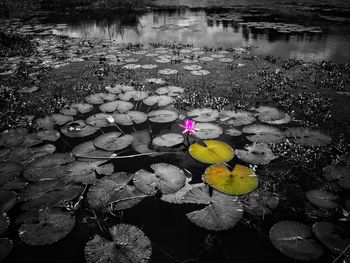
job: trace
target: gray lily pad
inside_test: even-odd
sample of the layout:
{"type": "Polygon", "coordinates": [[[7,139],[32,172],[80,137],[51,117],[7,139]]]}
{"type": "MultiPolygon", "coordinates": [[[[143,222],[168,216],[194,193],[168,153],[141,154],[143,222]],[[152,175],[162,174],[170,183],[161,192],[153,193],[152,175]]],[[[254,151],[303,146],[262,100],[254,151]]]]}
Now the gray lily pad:
{"type": "Polygon", "coordinates": [[[24,142],[21,144],[24,146],[30,147],[35,145],[40,144],[45,141],[53,142],[57,141],[60,137],[60,133],[58,131],[54,130],[42,130],[40,131],[28,134],[25,138],[24,142]]]}
{"type": "Polygon", "coordinates": [[[74,117],[61,114],[53,114],[50,116],[48,116],[41,118],[36,119],[35,121],[39,128],[47,130],[52,130],[55,124],[56,125],[63,125],[68,122],[73,121],[73,118],[74,117]]]}
{"type": "Polygon", "coordinates": [[[191,178],[186,178],[186,180],[185,184],[181,189],[174,193],[170,194],[162,195],[161,200],[168,203],[177,204],[182,204],[183,202],[183,196],[190,190],[196,187],[199,187],[204,186],[204,183],[202,183],[190,184],[191,178]]]}
{"type": "Polygon", "coordinates": [[[23,166],[20,164],[13,162],[2,162],[4,163],[0,163],[0,186],[1,186],[7,183],[12,180],[16,177],[20,175],[22,175],[21,174],[23,170],[23,166]]]}
{"type": "Polygon", "coordinates": [[[148,117],[151,122],[160,123],[169,123],[174,121],[178,118],[178,114],[176,112],[168,110],[154,110],[156,111],[152,111],[147,114],[148,117]]]}
{"type": "Polygon", "coordinates": [[[95,93],[97,94],[92,94],[86,97],[85,100],[87,103],[92,104],[103,104],[105,100],[106,101],[113,101],[117,99],[117,96],[115,94],[109,93],[95,93]]]}
{"type": "Polygon", "coordinates": [[[0,193],[0,212],[7,212],[16,204],[17,200],[17,195],[16,193],[11,191],[1,190],[0,193]]]}
{"type": "Polygon", "coordinates": [[[8,182],[0,187],[1,190],[6,190],[10,191],[15,190],[15,191],[24,189],[28,184],[28,182],[21,178],[20,178],[17,177],[12,180],[8,182]]]}
{"type": "Polygon", "coordinates": [[[235,136],[239,136],[243,133],[239,130],[234,128],[229,128],[231,129],[227,129],[225,130],[225,134],[227,134],[227,135],[235,137],[235,136]]]}
{"type": "Polygon", "coordinates": [[[40,181],[33,183],[31,183],[24,189],[19,193],[19,197],[21,201],[33,198],[36,198],[45,195],[45,194],[55,190],[56,189],[64,188],[65,184],[63,181],[52,180],[48,180],[46,181],[40,181]]]}
{"type": "Polygon", "coordinates": [[[185,90],[181,87],[175,86],[166,86],[168,87],[163,87],[157,88],[155,92],[159,95],[177,96],[183,93],[184,91],[185,90]]]}
{"type": "Polygon", "coordinates": [[[184,138],[183,135],[179,134],[171,133],[167,133],[169,134],[165,134],[155,137],[152,142],[153,145],[159,147],[172,147],[180,144],[184,142],[184,138]]]}
{"type": "Polygon", "coordinates": [[[61,131],[65,136],[70,137],[85,137],[93,134],[99,130],[99,127],[96,127],[89,125],[82,120],[76,120],[71,122],[70,122],[65,125],[62,128],[61,126],[61,131]]]}
{"type": "Polygon", "coordinates": [[[101,149],[108,151],[117,151],[123,149],[127,147],[132,143],[133,137],[132,135],[127,134],[123,135],[119,132],[110,132],[112,133],[107,133],[102,135],[98,137],[94,140],[94,146],[101,149]]]}
{"type": "Polygon", "coordinates": [[[149,148],[149,144],[151,143],[151,137],[148,130],[143,130],[141,131],[137,131],[132,133],[133,138],[132,145],[133,148],[136,152],[141,153],[146,153],[155,152],[149,148]]]}
{"type": "Polygon", "coordinates": [[[130,101],[128,100],[133,99],[135,101],[139,101],[144,99],[148,97],[148,92],[144,91],[140,91],[134,90],[133,91],[129,91],[121,94],[119,94],[118,98],[123,101],[130,101]]]}
{"type": "Polygon", "coordinates": [[[113,117],[116,123],[123,125],[128,126],[136,124],[140,124],[146,121],[147,120],[147,116],[144,112],[138,111],[129,111],[128,113],[122,114],[113,114],[113,117]]]}
{"type": "Polygon", "coordinates": [[[92,158],[94,157],[110,157],[113,153],[113,152],[97,149],[94,145],[93,141],[87,141],[74,147],[72,151],[72,154],[78,158],[83,161],[95,161],[97,160],[92,158]]]}
{"type": "Polygon", "coordinates": [[[160,78],[149,78],[145,80],[146,83],[150,83],[155,84],[162,85],[166,83],[167,82],[160,78]]]}
{"type": "Polygon", "coordinates": [[[200,108],[192,110],[188,112],[187,111],[187,116],[195,121],[200,122],[212,122],[216,120],[219,116],[219,112],[216,110],[214,110],[209,108],[205,108],[199,109],[200,108]]]}
{"type": "Polygon", "coordinates": [[[142,169],[136,172],[133,178],[134,185],[142,192],[148,195],[153,195],[159,190],[164,194],[168,194],[173,193],[177,191],[184,186],[186,179],[184,172],[179,168],[175,166],[170,164],[161,163],[151,164],[150,168],[154,171],[153,173],[146,170],[142,169]]]}
{"type": "Polygon", "coordinates": [[[70,107],[74,109],[83,114],[87,113],[93,110],[93,105],[85,103],[74,103],[76,104],[72,104],[70,107]]]}
{"type": "Polygon", "coordinates": [[[328,222],[317,222],[312,226],[312,230],[315,235],[321,242],[324,245],[331,251],[336,254],[343,252],[350,243],[350,239],[349,234],[346,234],[346,230],[339,227],[338,226],[328,222]]]}
{"type": "Polygon", "coordinates": [[[14,246],[11,240],[7,238],[0,238],[0,262],[2,262],[11,252],[14,246]]]}
{"type": "Polygon", "coordinates": [[[56,148],[54,145],[50,144],[46,144],[41,146],[28,148],[28,153],[24,159],[22,161],[21,159],[21,164],[25,166],[32,162],[38,158],[55,152],[56,148]]]}
{"type": "Polygon", "coordinates": [[[148,195],[138,190],[135,186],[127,185],[125,187],[113,193],[109,201],[112,210],[124,210],[132,207],[141,202],[144,198],[148,197],[148,195]]]}
{"type": "Polygon", "coordinates": [[[350,189],[350,167],[344,166],[335,167],[330,165],[328,166],[327,166],[323,169],[324,175],[325,178],[329,181],[331,181],[338,180],[338,184],[342,187],[346,189],[350,189]]]}
{"type": "Polygon", "coordinates": [[[195,126],[198,130],[195,135],[197,137],[200,139],[214,139],[220,137],[223,133],[223,129],[218,125],[210,123],[199,123],[195,126]]]}
{"type": "Polygon", "coordinates": [[[24,128],[19,128],[15,129],[12,129],[4,131],[0,133],[0,147],[12,147],[17,146],[23,143],[27,134],[28,134],[28,130],[24,128]]]}
{"type": "Polygon", "coordinates": [[[270,126],[258,124],[255,124],[244,127],[242,131],[247,134],[254,134],[252,135],[247,135],[247,139],[253,142],[262,143],[278,143],[284,140],[285,136],[285,133],[284,133],[277,128],[270,126]]]}
{"type": "Polygon", "coordinates": [[[147,263],[150,259],[152,252],[152,246],[150,241],[146,235],[141,230],[134,226],[125,224],[118,224],[108,229],[113,240],[111,241],[105,239],[97,235],[92,240],[88,242],[85,248],[85,258],[87,263],[106,262],[131,263],[147,263]]]}
{"type": "Polygon", "coordinates": [[[253,145],[249,146],[248,146],[243,150],[238,150],[240,149],[235,150],[235,153],[238,158],[248,163],[252,164],[265,165],[269,163],[273,160],[279,157],[275,156],[270,148],[267,144],[261,143],[254,143],[253,145]]]}
{"type": "Polygon", "coordinates": [[[82,192],[83,188],[82,186],[72,185],[65,185],[61,186],[57,185],[57,187],[51,191],[46,191],[41,194],[37,194],[29,198],[26,202],[21,205],[21,209],[25,210],[36,211],[44,208],[56,206],[62,204],[66,201],[69,201],[75,198],[82,192]]]}
{"type": "Polygon", "coordinates": [[[319,131],[304,127],[293,127],[288,129],[287,129],[286,133],[287,137],[294,138],[295,142],[301,145],[314,146],[325,146],[331,143],[332,139],[332,138],[324,134],[319,131]]]}
{"type": "Polygon", "coordinates": [[[338,198],[338,196],[336,196],[326,191],[324,191],[317,189],[313,189],[315,190],[310,190],[306,192],[306,196],[309,201],[313,204],[319,207],[326,209],[331,209],[337,207],[338,205],[336,202],[338,198]]]}
{"type": "Polygon", "coordinates": [[[69,213],[54,209],[49,209],[45,210],[42,210],[38,212],[36,220],[29,220],[23,224],[21,226],[18,231],[21,239],[26,243],[30,245],[37,246],[41,246],[50,244],[54,243],[63,238],[70,233],[73,228],[75,224],[75,218],[69,213]]]}
{"type": "Polygon", "coordinates": [[[117,101],[108,102],[104,104],[100,105],[99,109],[103,112],[113,112],[117,110],[118,111],[121,113],[127,112],[131,110],[134,107],[132,103],[130,102],[119,100],[115,100],[117,101]]]}
{"type": "Polygon", "coordinates": [[[280,221],[271,227],[269,234],[270,239],[275,248],[285,255],[291,258],[298,260],[308,261],[313,260],[317,260],[323,254],[324,250],[322,246],[315,241],[312,237],[311,231],[309,227],[301,223],[294,221],[280,221]]]}
{"type": "Polygon", "coordinates": [[[143,102],[145,105],[152,106],[156,104],[160,107],[169,105],[170,104],[174,101],[172,97],[163,95],[159,96],[155,95],[154,96],[150,96],[147,98],[143,100],[143,102]]]}
{"type": "Polygon", "coordinates": [[[187,214],[188,219],[197,225],[206,229],[215,231],[226,230],[235,226],[243,216],[243,208],[237,197],[224,194],[214,190],[210,196],[209,187],[207,186],[202,186],[200,187],[195,187],[190,190],[183,196],[182,201],[183,203],[204,204],[207,206],[200,210],[195,211],[187,214]]]}
{"type": "Polygon", "coordinates": [[[109,115],[105,113],[98,113],[93,115],[92,115],[87,118],[86,121],[87,124],[95,127],[99,127],[99,128],[112,126],[112,125],[108,120],[109,115]]]}
{"type": "Polygon", "coordinates": [[[183,67],[185,70],[193,71],[197,70],[201,70],[202,68],[202,66],[196,65],[187,65],[183,67]]]}
{"type": "Polygon", "coordinates": [[[158,73],[158,74],[169,75],[173,75],[178,73],[178,70],[174,69],[161,69],[163,70],[159,70],[158,73]]]}
{"type": "Polygon", "coordinates": [[[65,165],[74,161],[75,159],[72,154],[64,153],[55,153],[47,155],[38,158],[30,164],[26,166],[23,174],[24,178],[30,181],[50,180],[57,179],[62,179],[66,177],[67,173],[65,165]]]}
{"type": "Polygon", "coordinates": [[[5,212],[1,212],[0,215],[0,235],[2,235],[6,231],[10,224],[10,220],[6,213],[5,212]]]}
{"type": "Polygon", "coordinates": [[[238,126],[247,125],[251,124],[256,121],[256,119],[253,115],[252,113],[245,111],[234,111],[224,110],[219,113],[220,119],[220,121],[227,121],[228,124],[234,126],[238,126]]]}
{"type": "Polygon", "coordinates": [[[272,213],[272,209],[273,210],[278,206],[279,202],[279,198],[275,195],[268,191],[258,189],[258,190],[248,194],[248,195],[244,197],[244,210],[249,213],[256,216],[264,216],[272,213]]]}
{"type": "Polygon", "coordinates": [[[88,184],[92,182],[96,179],[96,173],[100,175],[109,175],[113,173],[114,169],[113,163],[103,164],[105,161],[86,162],[84,161],[76,161],[69,164],[68,164],[66,169],[68,172],[68,174],[65,180],[65,181],[70,182],[79,182],[84,184],[88,184]]]}

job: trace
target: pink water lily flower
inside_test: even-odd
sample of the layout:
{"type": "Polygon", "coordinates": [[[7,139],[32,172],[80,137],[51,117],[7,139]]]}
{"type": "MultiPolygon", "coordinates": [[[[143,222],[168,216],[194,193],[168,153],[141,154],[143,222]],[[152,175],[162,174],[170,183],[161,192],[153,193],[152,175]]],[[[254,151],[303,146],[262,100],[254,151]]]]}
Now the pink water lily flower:
{"type": "Polygon", "coordinates": [[[185,130],[181,133],[186,133],[186,132],[194,134],[196,134],[199,129],[195,127],[198,125],[195,122],[195,121],[188,119],[186,119],[184,125],[179,124],[179,126],[183,128],[185,130]]]}

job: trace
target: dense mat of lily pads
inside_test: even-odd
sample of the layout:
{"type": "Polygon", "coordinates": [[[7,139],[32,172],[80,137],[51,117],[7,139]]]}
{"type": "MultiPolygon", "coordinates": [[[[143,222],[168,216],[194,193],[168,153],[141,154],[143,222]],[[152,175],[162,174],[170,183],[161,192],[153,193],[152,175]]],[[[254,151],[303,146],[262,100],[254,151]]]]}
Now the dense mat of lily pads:
{"type": "MultiPolygon", "coordinates": [[[[253,217],[263,221],[266,216],[275,212],[288,196],[280,185],[286,182],[295,184],[295,192],[304,191],[301,196],[302,202],[307,204],[302,223],[284,218],[272,226],[269,232],[271,243],[282,253],[288,257],[299,260],[316,260],[327,254],[345,256],[350,240],[348,236],[343,236],[341,222],[349,220],[349,201],[347,192],[350,187],[350,163],[327,130],[312,126],[281,109],[270,105],[260,105],[231,108],[228,99],[214,96],[196,103],[197,95],[181,85],[170,85],[168,81],[179,78],[179,74],[189,74],[200,81],[214,73],[207,69],[209,63],[220,63],[225,66],[235,61],[235,55],[249,52],[245,49],[230,50],[204,50],[193,46],[174,50],[165,45],[160,47],[132,49],[126,52],[115,45],[113,54],[103,55],[109,64],[133,74],[140,70],[149,72],[148,77],[142,80],[142,84],[115,82],[106,86],[99,92],[88,92],[83,100],[66,104],[55,112],[42,116],[26,116],[32,124],[27,128],[7,129],[0,134],[0,206],[2,226],[0,230],[1,260],[10,254],[14,245],[7,227],[14,226],[19,240],[33,246],[41,246],[55,243],[69,234],[77,223],[76,218],[79,211],[87,209],[94,214],[100,233],[92,236],[85,246],[85,257],[87,262],[94,262],[98,259],[105,262],[148,262],[152,254],[152,241],[137,227],[121,222],[106,229],[96,215],[114,215],[139,204],[148,198],[157,198],[161,201],[179,205],[198,204],[198,208],[183,215],[196,226],[211,231],[224,231],[253,217]],[[315,159],[328,149],[337,150],[343,154],[335,162],[317,168],[323,171],[318,178],[301,178],[294,174],[297,170],[282,170],[296,164],[303,168],[308,166],[301,158],[310,155],[315,159]],[[136,171],[122,170],[115,163],[134,159],[139,162],[150,157],[153,163],[136,171]],[[176,164],[165,162],[175,156],[192,161],[176,164]],[[192,172],[193,162],[201,167],[200,174],[192,172]],[[14,210],[21,212],[17,217],[9,217],[14,210]],[[299,181],[308,180],[308,189],[299,181]],[[275,164],[280,170],[272,169],[275,164]]],[[[94,56],[87,44],[81,53],[73,53],[65,60],[50,57],[46,62],[52,67],[61,68],[65,63],[78,62],[94,56]]],[[[277,89],[286,79],[278,79],[274,85],[267,81],[273,74],[261,72],[264,79],[260,84],[260,88],[277,89]]],[[[2,73],[3,77],[13,74],[12,64],[6,64],[2,73]]],[[[20,91],[25,94],[35,93],[38,89],[34,86],[20,91]]],[[[41,45],[45,53],[50,48],[49,41],[41,45]]],[[[303,100],[299,97],[294,100],[302,104],[303,100]]],[[[105,74],[97,69],[96,76],[105,74]]],[[[235,68],[244,67],[244,64],[236,64],[235,68]]]]}

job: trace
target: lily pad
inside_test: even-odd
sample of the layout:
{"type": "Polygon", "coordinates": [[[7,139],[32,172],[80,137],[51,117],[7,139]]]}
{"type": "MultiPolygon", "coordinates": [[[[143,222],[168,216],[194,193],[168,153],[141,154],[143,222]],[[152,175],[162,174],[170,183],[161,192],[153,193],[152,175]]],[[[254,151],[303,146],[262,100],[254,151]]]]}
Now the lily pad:
{"type": "Polygon", "coordinates": [[[159,190],[164,194],[168,194],[173,193],[177,191],[184,186],[186,179],[184,172],[179,168],[173,165],[164,163],[151,164],[150,168],[155,172],[152,173],[146,170],[142,169],[136,172],[133,178],[133,182],[137,189],[146,194],[150,195],[154,195],[159,190]]]}
{"type": "Polygon", "coordinates": [[[32,162],[38,158],[55,152],[56,148],[54,145],[50,144],[46,144],[41,146],[28,148],[28,153],[24,159],[22,161],[21,159],[21,164],[25,166],[32,162]]]}
{"type": "Polygon", "coordinates": [[[287,129],[286,133],[287,137],[294,138],[295,142],[301,145],[312,146],[325,146],[331,143],[332,139],[332,138],[324,134],[317,130],[313,130],[309,128],[303,127],[293,127],[288,129],[287,129]]]}
{"type": "Polygon", "coordinates": [[[154,64],[145,64],[140,66],[142,67],[140,68],[147,69],[154,69],[158,67],[158,65],[154,64]]]}
{"type": "Polygon", "coordinates": [[[74,109],[83,114],[87,113],[93,110],[93,105],[85,103],[74,103],[76,104],[72,104],[70,107],[74,109]]]}
{"type": "Polygon", "coordinates": [[[210,71],[206,70],[205,70],[201,69],[203,70],[198,70],[190,71],[191,74],[197,76],[205,76],[210,74],[210,71]]]}
{"type": "Polygon", "coordinates": [[[106,162],[104,161],[87,162],[81,161],[76,161],[67,165],[66,171],[67,170],[68,171],[68,175],[65,179],[66,182],[77,182],[81,183],[86,184],[93,182],[96,178],[96,173],[100,175],[111,175],[114,171],[114,166],[112,163],[104,164],[106,162]]]}
{"type": "Polygon", "coordinates": [[[148,92],[144,91],[140,91],[132,90],[134,91],[130,91],[120,94],[119,94],[118,98],[123,101],[130,101],[128,100],[133,99],[135,101],[139,101],[144,99],[148,97],[148,92]]]}
{"type": "Polygon", "coordinates": [[[227,129],[225,130],[225,134],[226,134],[233,137],[242,135],[242,132],[240,130],[233,128],[229,128],[231,129],[227,129]]]}
{"type": "Polygon", "coordinates": [[[160,123],[169,123],[174,121],[178,118],[178,114],[174,111],[168,110],[154,110],[156,111],[152,111],[147,114],[148,117],[151,122],[160,123]]]}
{"type": "Polygon", "coordinates": [[[16,177],[20,175],[22,175],[21,174],[23,170],[23,166],[20,164],[13,162],[4,162],[0,163],[0,186],[1,186],[7,183],[12,180],[16,177]]]}
{"type": "Polygon", "coordinates": [[[101,128],[104,127],[109,127],[113,125],[108,121],[108,119],[109,115],[105,113],[98,113],[93,115],[92,115],[87,118],[86,121],[87,124],[92,126],[95,127],[101,128]]]}
{"type": "Polygon", "coordinates": [[[328,166],[327,166],[323,169],[324,175],[325,178],[329,181],[331,181],[338,180],[338,184],[343,188],[348,189],[350,189],[350,167],[344,166],[335,167],[330,165],[328,166]]]}
{"type": "Polygon", "coordinates": [[[175,86],[166,86],[168,87],[163,87],[157,88],[155,92],[159,95],[177,96],[183,93],[184,91],[185,90],[181,87],[175,86]]]}
{"type": "Polygon", "coordinates": [[[54,209],[49,209],[45,210],[38,211],[36,220],[29,220],[23,224],[21,226],[18,231],[21,239],[26,243],[30,245],[37,246],[41,246],[50,244],[54,243],[63,238],[70,233],[73,228],[75,224],[75,218],[69,213],[54,209]]]}
{"type": "Polygon", "coordinates": [[[97,149],[94,145],[93,141],[87,141],[74,147],[72,151],[72,154],[78,158],[81,158],[81,160],[86,161],[91,161],[91,159],[94,161],[93,157],[110,157],[113,153],[113,152],[97,149]]]}
{"type": "Polygon", "coordinates": [[[219,62],[226,63],[230,63],[234,62],[234,59],[230,58],[223,58],[219,59],[219,62]]]}
{"type": "Polygon", "coordinates": [[[96,105],[105,103],[103,102],[105,101],[113,101],[118,98],[117,97],[115,94],[111,93],[95,93],[90,95],[85,98],[85,101],[90,104],[94,104],[96,105]]]}
{"type": "Polygon", "coordinates": [[[7,212],[16,204],[17,200],[17,195],[16,193],[12,191],[0,190],[0,212],[7,212]]]}
{"type": "Polygon", "coordinates": [[[140,124],[146,121],[147,120],[147,116],[144,112],[138,111],[129,111],[128,113],[122,114],[113,114],[113,119],[114,117],[115,122],[119,124],[128,126],[136,124],[140,124]]]}
{"type": "Polygon", "coordinates": [[[349,234],[346,233],[346,230],[339,227],[338,226],[328,222],[317,222],[312,226],[312,230],[315,235],[321,242],[324,245],[333,253],[338,254],[344,251],[346,248],[350,243],[350,239],[349,234]]]}
{"type": "Polygon", "coordinates": [[[213,140],[204,140],[204,145],[205,143],[206,147],[201,145],[197,143],[192,144],[189,148],[189,154],[195,159],[201,162],[212,164],[219,163],[228,162],[233,159],[235,153],[233,148],[229,145],[221,141],[213,140]]]}
{"type": "Polygon", "coordinates": [[[27,134],[28,134],[28,130],[24,128],[19,128],[15,129],[12,129],[4,131],[0,133],[0,147],[12,147],[17,146],[23,143],[27,134]]]}
{"type": "Polygon", "coordinates": [[[97,235],[92,240],[88,242],[85,248],[85,258],[87,263],[104,262],[133,263],[147,263],[150,259],[152,252],[152,246],[150,241],[146,235],[141,230],[134,226],[125,224],[118,224],[108,229],[113,240],[111,241],[105,239],[97,235]]]}
{"type": "Polygon", "coordinates": [[[174,101],[172,97],[163,95],[161,96],[153,95],[155,96],[150,96],[147,98],[143,100],[143,102],[145,105],[152,106],[156,104],[160,107],[166,106],[170,104],[174,101]]]}
{"type": "Polygon", "coordinates": [[[220,137],[223,133],[223,129],[218,125],[210,123],[199,123],[195,126],[198,130],[195,135],[197,137],[200,139],[214,139],[220,137]]]}
{"type": "Polygon", "coordinates": [[[315,241],[312,237],[311,231],[309,227],[301,223],[294,221],[280,221],[271,227],[269,234],[270,239],[275,248],[285,255],[293,259],[307,261],[316,260],[321,257],[324,251],[323,247],[315,241]]]}
{"type": "Polygon", "coordinates": [[[50,116],[48,116],[41,118],[36,119],[35,121],[39,128],[48,130],[52,130],[55,124],[60,125],[64,125],[64,124],[73,120],[73,118],[72,116],[68,116],[61,114],[53,114],[50,116]]]}
{"type": "Polygon", "coordinates": [[[122,113],[127,112],[133,108],[135,106],[130,102],[119,100],[115,100],[117,101],[108,102],[103,104],[99,106],[99,109],[103,112],[113,112],[117,110],[118,112],[122,113]]]}
{"type": "Polygon", "coordinates": [[[159,147],[172,147],[180,144],[184,142],[184,138],[183,135],[179,134],[171,133],[167,133],[169,134],[165,134],[155,137],[152,142],[153,145],[159,147]]]}
{"type": "Polygon", "coordinates": [[[42,130],[40,131],[28,134],[25,138],[24,142],[21,144],[28,147],[34,146],[38,144],[40,144],[45,141],[53,142],[57,141],[60,137],[60,133],[58,131],[54,130],[42,130]]]}
{"type": "Polygon", "coordinates": [[[261,165],[265,165],[269,163],[273,160],[279,157],[275,155],[274,155],[272,151],[268,145],[264,143],[254,143],[253,145],[249,146],[248,146],[243,150],[236,149],[236,156],[240,159],[248,163],[253,164],[261,165]]]}
{"type": "Polygon", "coordinates": [[[211,57],[202,57],[200,58],[199,59],[199,60],[207,62],[212,61],[215,59],[211,57]]]}
{"type": "Polygon", "coordinates": [[[244,202],[244,210],[250,214],[257,216],[264,216],[272,213],[272,209],[273,210],[277,207],[279,203],[279,199],[277,196],[270,192],[265,190],[260,190],[260,192],[258,188],[258,190],[251,193],[246,196],[244,202]]]}
{"type": "Polygon", "coordinates": [[[132,135],[127,134],[123,135],[119,132],[110,132],[112,133],[107,133],[102,135],[98,137],[94,140],[94,146],[101,149],[112,152],[117,151],[123,149],[127,147],[132,143],[133,137],[132,135]]]}
{"type": "Polygon", "coordinates": [[[215,189],[226,194],[233,195],[241,195],[249,193],[256,189],[258,186],[258,178],[253,170],[247,167],[238,164],[237,163],[232,171],[229,170],[226,165],[222,164],[215,164],[208,167],[205,172],[203,176],[203,180],[209,185],[215,189]]]}
{"type": "Polygon", "coordinates": [[[70,137],[74,137],[72,138],[79,137],[85,137],[93,134],[99,130],[99,127],[96,127],[89,125],[82,120],[77,120],[70,122],[65,125],[62,128],[61,126],[61,131],[65,136],[70,137]]]}
{"type": "Polygon", "coordinates": [[[141,131],[137,131],[132,133],[133,138],[132,145],[133,149],[137,152],[140,153],[144,153],[155,152],[148,147],[151,142],[151,137],[148,130],[143,130],[141,131]]]}
{"type": "Polygon", "coordinates": [[[159,70],[158,73],[158,74],[169,75],[173,75],[178,73],[178,70],[174,69],[161,69],[163,70],[159,70]]]}
{"type": "Polygon", "coordinates": [[[200,108],[192,110],[188,112],[187,111],[187,116],[193,119],[194,121],[199,122],[212,122],[216,120],[219,116],[219,111],[207,108],[198,109],[200,108]]]}
{"type": "Polygon", "coordinates": [[[228,124],[234,126],[238,126],[247,125],[251,124],[256,121],[256,119],[252,114],[252,113],[245,111],[234,111],[224,110],[219,113],[220,119],[220,121],[227,121],[228,124]]]}
{"type": "Polygon", "coordinates": [[[315,190],[310,190],[306,192],[306,196],[309,201],[313,204],[319,207],[326,209],[331,209],[337,207],[338,205],[336,202],[338,198],[338,196],[336,196],[326,191],[324,191],[317,189],[313,189],[315,190]]]}
{"type": "Polygon", "coordinates": [[[184,195],[182,199],[183,203],[204,204],[207,206],[202,209],[186,214],[189,220],[200,227],[210,230],[218,231],[222,230],[226,230],[235,226],[243,216],[243,208],[237,197],[224,194],[219,192],[215,190],[212,191],[212,195],[210,195],[209,188],[208,186],[203,186],[199,187],[195,187],[190,190],[184,195]]]}
{"type": "Polygon", "coordinates": [[[278,143],[284,140],[285,136],[285,133],[284,133],[277,128],[270,126],[258,124],[253,124],[243,128],[243,133],[250,134],[254,134],[252,135],[247,135],[247,139],[253,142],[262,143],[278,143]]]}
{"type": "Polygon", "coordinates": [[[160,78],[149,78],[145,80],[146,83],[150,83],[155,84],[162,85],[166,83],[167,82],[160,78]]]}
{"type": "Polygon", "coordinates": [[[11,252],[14,246],[11,240],[7,238],[0,238],[0,262],[2,262],[11,252]]]}
{"type": "Polygon", "coordinates": [[[258,117],[258,119],[262,122],[270,124],[279,125],[288,123],[291,121],[291,117],[287,114],[283,112],[278,110],[279,111],[268,111],[260,113],[260,114],[258,117]]]}
{"type": "Polygon", "coordinates": [[[183,67],[185,70],[194,71],[203,69],[202,68],[202,66],[196,65],[187,65],[183,67]]]}

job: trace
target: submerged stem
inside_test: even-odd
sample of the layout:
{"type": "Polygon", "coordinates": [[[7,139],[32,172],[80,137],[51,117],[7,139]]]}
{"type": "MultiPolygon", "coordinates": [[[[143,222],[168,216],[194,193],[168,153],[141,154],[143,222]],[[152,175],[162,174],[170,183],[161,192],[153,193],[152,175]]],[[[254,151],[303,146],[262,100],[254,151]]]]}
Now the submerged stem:
{"type": "Polygon", "coordinates": [[[77,155],[78,158],[82,158],[97,159],[121,159],[137,157],[142,156],[152,155],[169,154],[174,154],[174,152],[150,152],[148,153],[143,153],[131,155],[121,156],[111,156],[107,157],[99,156],[91,156],[77,155]]]}

